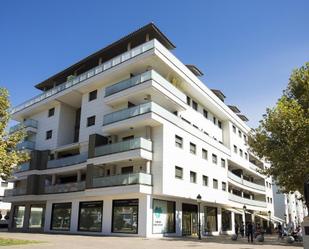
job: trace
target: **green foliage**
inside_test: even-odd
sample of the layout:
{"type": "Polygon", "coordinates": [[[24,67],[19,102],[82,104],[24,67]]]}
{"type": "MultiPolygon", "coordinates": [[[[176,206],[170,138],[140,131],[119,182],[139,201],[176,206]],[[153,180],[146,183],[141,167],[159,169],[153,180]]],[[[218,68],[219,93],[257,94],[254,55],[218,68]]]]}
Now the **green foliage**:
{"type": "Polygon", "coordinates": [[[275,107],[268,109],[263,117],[258,128],[253,130],[249,138],[249,144],[252,151],[262,158],[264,158],[271,163],[270,167],[264,169],[262,173],[273,177],[276,183],[284,193],[293,192],[297,190],[303,193],[303,183],[308,179],[309,173],[309,63],[306,63],[304,66],[294,71],[291,76],[287,88],[284,92],[283,96],[279,99],[275,107]]]}
{"type": "Polygon", "coordinates": [[[23,140],[25,133],[23,129],[20,130],[11,134],[6,131],[10,118],[9,110],[10,104],[8,97],[8,92],[5,88],[0,88],[0,177],[4,179],[8,178],[11,174],[14,167],[19,164],[24,162],[29,159],[29,155],[25,152],[16,150],[16,146],[19,142],[23,140]]]}

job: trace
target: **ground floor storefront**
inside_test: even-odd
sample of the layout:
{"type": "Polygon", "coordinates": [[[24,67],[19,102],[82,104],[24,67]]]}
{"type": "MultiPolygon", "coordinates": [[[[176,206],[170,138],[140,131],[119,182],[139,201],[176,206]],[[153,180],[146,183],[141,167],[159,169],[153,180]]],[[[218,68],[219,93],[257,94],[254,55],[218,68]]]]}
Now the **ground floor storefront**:
{"type": "Polygon", "coordinates": [[[235,231],[235,224],[241,225],[242,222],[254,221],[263,224],[261,218],[247,211],[246,214],[241,210],[226,206],[212,203],[198,203],[194,200],[175,198],[163,196],[157,196],[145,194],[127,194],[125,195],[106,196],[102,197],[97,196],[78,198],[56,198],[43,201],[29,201],[13,203],[11,212],[10,227],[11,231],[35,232],[39,231],[53,233],[67,233],[82,234],[140,236],[147,237],[178,236],[197,236],[200,230],[202,236],[226,234],[233,234],[235,231]]]}

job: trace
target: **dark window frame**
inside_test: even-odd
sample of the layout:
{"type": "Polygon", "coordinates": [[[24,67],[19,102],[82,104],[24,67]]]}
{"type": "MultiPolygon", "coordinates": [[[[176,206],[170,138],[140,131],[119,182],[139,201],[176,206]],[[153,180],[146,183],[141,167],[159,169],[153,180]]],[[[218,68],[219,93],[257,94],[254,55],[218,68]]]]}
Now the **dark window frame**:
{"type": "Polygon", "coordinates": [[[55,107],[51,108],[48,110],[48,117],[51,117],[55,115],[55,107]]]}
{"type": "Polygon", "coordinates": [[[192,183],[196,184],[197,182],[197,173],[193,171],[190,171],[190,183],[192,183]],[[191,173],[194,178],[194,181],[191,181],[191,173]]]}
{"type": "Polygon", "coordinates": [[[183,168],[178,166],[175,166],[175,178],[177,179],[181,179],[182,181],[183,177],[183,168]],[[181,170],[181,177],[178,177],[176,173],[177,168],[179,170],[181,170]]]}
{"type": "Polygon", "coordinates": [[[48,140],[52,139],[53,131],[54,130],[48,130],[47,132],[46,130],[46,135],[45,140],[48,140]]]}
{"type": "Polygon", "coordinates": [[[89,92],[88,97],[88,102],[90,102],[96,99],[97,99],[97,90],[92,90],[94,91],[89,92]]]}
{"type": "Polygon", "coordinates": [[[90,127],[95,125],[96,120],[96,116],[94,114],[93,116],[87,117],[87,127],[90,127]],[[93,118],[93,122],[92,120],[93,118]]]}
{"type": "Polygon", "coordinates": [[[103,214],[104,202],[102,201],[82,201],[80,202],[79,202],[78,219],[77,229],[78,231],[87,232],[102,232],[103,218],[103,214]],[[100,203],[102,204],[101,209],[101,214],[102,212],[101,219],[101,224],[100,229],[99,231],[95,231],[89,230],[80,229],[80,221],[81,207],[82,209],[81,204],[83,204],[84,203],[100,203]]]}
{"type": "Polygon", "coordinates": [[[71,226],[72,214],[72,202],[62,202],[60,203],[53,203],[52,206],[51,218],[50,223],[50,230],[57,231],[70,231],[71,226]],[[60,204],[69,204],[71,205],[70,220],[69,226],[68,229],[53,229],[53,223],[54,211],[55,205],[59,205],[60,204]]]}

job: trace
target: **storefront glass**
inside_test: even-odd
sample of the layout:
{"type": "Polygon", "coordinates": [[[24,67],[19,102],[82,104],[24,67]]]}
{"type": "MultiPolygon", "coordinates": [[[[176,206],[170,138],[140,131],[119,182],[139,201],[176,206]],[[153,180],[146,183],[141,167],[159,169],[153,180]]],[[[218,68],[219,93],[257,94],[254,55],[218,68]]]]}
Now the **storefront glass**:
{"type": "Polygon", "coordinates": [[[31,206],[30,210],[29,227],[30,228],[42,228],[44,223],[44,207],[40,206],[31,206]]]}
{"type": "Polygon", "coordinates": [[[54,205],[53,203],[52,214],[52,218],[51,229],[54,230],[68,230],[70,229],[71,213],[71,208],[72,204],[70,203],[55,203],[54,205]]]}
{"type": "Polygon", "coordinates": [[[13,224],[12,224],[14,228],[22,228],[24,223],[25,206],[15,206],[14,209],[14,211],[13,224]]]}
{"type": "Polygon", "coordinates": [[[112,232],[117,233],[138,233],[138,199],[133,199],[129,200],[114,200],[113,203],[113,215],[112,232]]]}
{"type": "Polygon", "coordinates": [[[217,231],[218,230],[217,217],[217,208],[215,207],[204,207],[204,213],[205,213],[204,217],[205,221],[204,220],[205,227],[204,225],[204,230],[206,233],[213,232],[217,231]]]}
{"type": "Polygon", "coordinates": [[[94,201],[92,202],[80,202],[79,209],[79,223],[78,230],[81,231],[85,231],[100,232],[102,229],[102,224],[103,206],[103,202],[101,201],[94,201]]]}
{"type": "Polygon", "coordinates": [[[222,231],[227,231],[232,230],[232,229],[231,212],[229,210],[223,209],[222,210],[222,231]]]}
{"type": "Polygon", "coordinates": [[[153,199],[153,232],[154,234],[171,233],[175,233],[175,202],[169,201],[153,199]]]}

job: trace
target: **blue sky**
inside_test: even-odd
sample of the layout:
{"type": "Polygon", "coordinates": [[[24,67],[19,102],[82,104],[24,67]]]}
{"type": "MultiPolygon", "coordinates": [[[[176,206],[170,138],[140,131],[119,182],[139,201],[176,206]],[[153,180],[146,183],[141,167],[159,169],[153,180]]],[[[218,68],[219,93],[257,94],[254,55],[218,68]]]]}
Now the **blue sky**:
{"type": "Polygon", "coordinates": [[[308,30],[309,18],[309,0],[302,0],[239,0],[163,1],[159,0],[153,1],[92,1],[65,0],[33,1],[1,0],[0,5],[0,85],[9,89],[13,106],[17,105],[39,93],[33,86],[52,75],[128,33],[152,21],[168,36],[177,47],[174,52],[184,63],[197,65],[204,73],[203,81],[208,87],[220,89],[227,95],[226,103],[236,104],[250,120],[249,125],[255,127],[265,111],[266,107],[273,106],[287,84],[290,73],[296,68],[309,61],[309,34],[308,30]]]}

